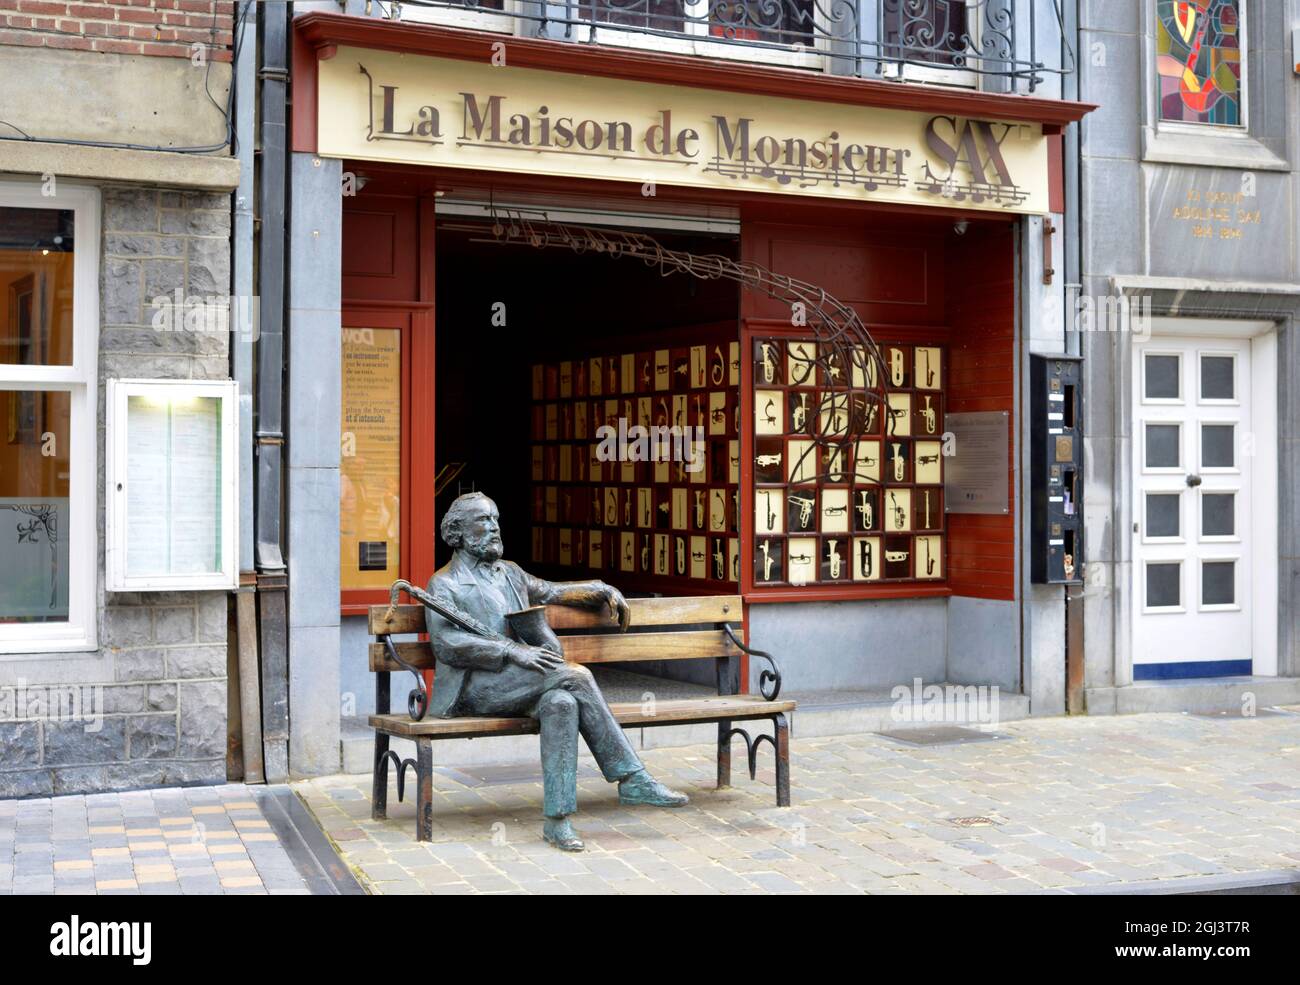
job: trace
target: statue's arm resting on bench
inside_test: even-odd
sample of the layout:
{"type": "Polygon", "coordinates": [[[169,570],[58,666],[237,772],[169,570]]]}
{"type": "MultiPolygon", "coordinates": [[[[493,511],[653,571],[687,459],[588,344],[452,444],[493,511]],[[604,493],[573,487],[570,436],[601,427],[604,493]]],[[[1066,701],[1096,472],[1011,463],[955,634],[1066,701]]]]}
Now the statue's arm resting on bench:
{"type": "Polygon", "coordinates": [[[617,618],[621,629],[626,629],[630,623],[630,607],[620,591],[600,580],[573,582],[550,582],[523,571],[528,590],[530,605],[546,605],[557,604],[596,610],[608,605],[611,614],[617,618]]]}

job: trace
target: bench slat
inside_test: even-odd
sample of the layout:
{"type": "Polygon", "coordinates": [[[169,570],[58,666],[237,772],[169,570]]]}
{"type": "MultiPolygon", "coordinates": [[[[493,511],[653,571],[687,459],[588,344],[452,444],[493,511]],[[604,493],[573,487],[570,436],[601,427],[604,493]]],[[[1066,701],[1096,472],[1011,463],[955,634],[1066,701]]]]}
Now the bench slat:
{"type": "MultiPolygon", "coordinates": [[[[633,626],[659,626],[729,622],[740,623],[743,614],[741,596],[690,597],[629,599],[633,626]]],[[[424,606],[417,604],[398,604],[392,621],[384,622],[387,605],[374,605],[369,608],[369,631],[371,635],[423,633],[426,626],[424,606]]],[[[596,612],[565,606],[548,606],[548,621],[555,630],[613,627],[617,624],[606,611],[596,612]]]]}
{"type": "MultiPolygon", "coordinates": [[[[625,726],[644,726],[762,718],[776,714],[793,712],[797,704],[792,700],[767,701],[758,695],[737,695],[674,700],[657,702],[651,714],[643,703],[615,703],[610,706],[617,720],[625,726]]],[[[528,718],[431,718],[416,723],[403,714],[370,715],[369,724],[383,733],[408,737],[455,738],[480,736],[532,734],[538,731],[538,721],[528,718]]]]}
{"type": "MultiPolygon", "coordinates": [[[[738,656],[741,652],[720,629],[697,631],[634,633],[567,636],[562,639],[567,659],[582,664],[693,659],[738,656]]],[[[400,658],[419,670],[435,667],[435,659],[428,642],[394,642],[400,658]]],[[[369,663],[371,672],[404,670],[392,661],[382,643],[370,643],[369,648],[369,663]]],[[[736,636],[743,641],[743,633],[736,629],[736,636]]]]}
{"type": "MultiPolygon", "coordinates": [[[[740,596],[703,596],[629,599],[633,627],[682,625],[729,622],[739,623],[744,618],[740,596]]],[[[616,620],[609,615],[607,608],[597,612],[559,605],[552,605],[547,608],[548,621],[554,630],[612,627],[617,626],[616,620]]]]}

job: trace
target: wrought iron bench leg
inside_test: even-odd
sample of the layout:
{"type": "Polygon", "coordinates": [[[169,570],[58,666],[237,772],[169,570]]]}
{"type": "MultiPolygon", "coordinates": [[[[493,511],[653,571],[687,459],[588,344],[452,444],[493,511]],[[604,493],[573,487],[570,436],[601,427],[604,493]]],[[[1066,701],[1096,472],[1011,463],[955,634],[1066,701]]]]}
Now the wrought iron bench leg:
{"type": "Polygon", "coordinates": [[[387,816],[387,801],[389,766],[389,751],[390,739],[388,735],[376,732],[374,743],[374,755],[372,777],[372,820],[384,820],[387,816]]]}
{"type": "Polygon", "coordinates": [[[773,714],[774,733],[777,807],[790,807],[789,746],[789,727],[785,713],[773,714]]]}
{"type": "Polygon", "coordinates": [[[432,740],[425,738],[416,738],[417,755],[416,760],[417,788],[416,837],[418,842],[427,842],[432,840],[432,740]]]}
{"type": "Polygon", "coordinates": [[[718,721],[717,760],[717,789],[727,789],[731,784],[731,734],[730,721],[718,721]]]}

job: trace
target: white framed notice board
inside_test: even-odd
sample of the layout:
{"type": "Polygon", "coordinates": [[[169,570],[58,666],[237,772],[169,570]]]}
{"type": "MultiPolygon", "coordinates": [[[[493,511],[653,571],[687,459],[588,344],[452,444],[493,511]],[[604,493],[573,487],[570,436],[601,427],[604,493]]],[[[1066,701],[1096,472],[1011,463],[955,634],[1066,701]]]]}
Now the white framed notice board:
{"type": "Polygon", "coordinates": [[[106,399],[106,589],[112,591],[231,589],[237,587],[238,459],[238,384],[230,381],[109,380],[106,399]]]}

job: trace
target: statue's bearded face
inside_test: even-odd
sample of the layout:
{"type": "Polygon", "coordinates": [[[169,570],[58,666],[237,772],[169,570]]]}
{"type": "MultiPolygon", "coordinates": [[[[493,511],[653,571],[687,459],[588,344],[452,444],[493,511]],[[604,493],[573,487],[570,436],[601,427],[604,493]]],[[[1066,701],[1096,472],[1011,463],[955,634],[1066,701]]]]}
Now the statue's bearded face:
{"type": "Polygon", "coordinates": [[[476,558],[489,561],[499,560],[503,555],[503,547],[499,526],[499,515],[495,504],[485,498],[474,503],[470,510],[461,520],[460,527],[463,549],[476,558]]]}

